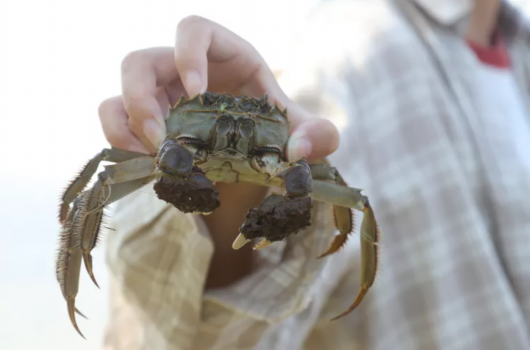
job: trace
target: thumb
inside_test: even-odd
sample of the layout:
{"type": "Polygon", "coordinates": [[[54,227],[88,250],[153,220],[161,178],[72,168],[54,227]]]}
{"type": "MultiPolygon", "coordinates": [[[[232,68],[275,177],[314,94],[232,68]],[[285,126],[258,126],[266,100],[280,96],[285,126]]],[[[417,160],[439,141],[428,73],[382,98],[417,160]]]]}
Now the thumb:
{"type": "Polygon", "coordinates": [[[291,162],[305,156],[308,161],[326,157],[336,151],[339,145],[340,137],[338,130],[333,123],[328,120],[315,118],[302,121],[293,131],[288,143],[288,157],[291,162]]]}

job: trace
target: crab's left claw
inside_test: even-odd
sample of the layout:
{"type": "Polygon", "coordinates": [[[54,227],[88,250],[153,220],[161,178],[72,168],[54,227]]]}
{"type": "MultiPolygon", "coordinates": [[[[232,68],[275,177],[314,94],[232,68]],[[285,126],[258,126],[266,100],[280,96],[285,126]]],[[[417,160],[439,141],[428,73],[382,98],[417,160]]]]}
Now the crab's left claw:
{"type": "Polygon", "coordinates": [[[364,202],[364,207],[363,211],[364,215],[363,221],[361,225],[360,235],[361,259],[361,288],[351,306],[344,312],[340,315],[330,320],[332,321],[338,319],[347,315],[355,309],[361,302],[371,286],[374,283],[378,267],[379,241],[380,235],[374,213],[369,203],[367,198],[363,196],[364,202]]]}

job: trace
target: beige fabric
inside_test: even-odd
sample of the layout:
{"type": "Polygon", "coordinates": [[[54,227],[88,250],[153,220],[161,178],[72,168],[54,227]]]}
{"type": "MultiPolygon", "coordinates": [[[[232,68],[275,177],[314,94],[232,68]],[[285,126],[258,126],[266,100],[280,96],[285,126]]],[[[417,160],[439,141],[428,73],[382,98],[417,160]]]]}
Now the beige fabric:
{"type": "MultiPolygon", "coordinates": [[[[105,345],[107,349],[309,349],[530,349],[530,173],[513,154],[518,140],[509,127],[510,115],[475,114],[482,101],[474,80],[479,62],[457,33],[457,27],[441,27],[405,0],[397,9],[385,1],[325,1],[314,14],[295,54],[303,59],[282,73],[282,85],[287,92],[315,115],[330,118],[341,130],[341,147],[331,158],[348,182],[368,194],[384,234],[381,268],[377,281],[357,311],[333,324],[327,321],[349,307],[359,287],[358,233],[341,253],[320,261],[314,258],[326,248],[334,233],[329,205],[319,203],[313,211],[313,226],[307,231],[260,251],[261,266],[251,276],[225,290],[202,294],[213,246],[201,218],[185,214],[157,199],[150,185],[119,202],[113,217],[114,235],[109,235],[106,246],[111,275],[111,312],[105,345]]],[[[528,28],[520,28],[510,16],[501,25],[508,40],[524,104],[530,102],[530,38],[528,28]]]]}

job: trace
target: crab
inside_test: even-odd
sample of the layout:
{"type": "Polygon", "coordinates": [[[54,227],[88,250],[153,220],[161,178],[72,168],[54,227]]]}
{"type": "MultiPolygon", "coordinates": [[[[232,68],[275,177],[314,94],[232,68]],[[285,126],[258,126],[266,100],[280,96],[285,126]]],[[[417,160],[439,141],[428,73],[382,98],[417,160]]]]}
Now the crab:
{"type": "Polygon", "coordinates": [[[172,205],[183,213],[208,214],[220,206],[215,182],[244,182],[284,189],[284,194],[271,193],[257,207],[249,210],[233,243],[233,249],[238,249],[255,239],[260,239],[252,248],[261,249],[311,226],[311,212],[313,200],[331,203],[338,233],[333,239],[327,251],[317,258],[323,258],[340,250],[354,230],[354,209],[364,212],[360,232],[361,270],[360,289],[352,305],[334,320],[347,315],[358,306],[374,282],[378,263],[379,230],[368,198],[358,189],[349,187],[336,169],[326,158],[309,163],[303,158],[288,161],[286,155],[289,127],[287,111],[269,103],[267,95],[260,98],[206,92],[191,98],[182,97],[170,110],[166,120],[167,134],[156,154],[144,154],[116,148],[104,149],[89,161],[66,189],[61,198],[59,213],[61,229],[56,267],[57,279],[66,302],[71,323],[80,335],[84,338],[77,324],[75,314],[83,315],[75,306],[82,261],[92,281],[99,287],[94,275],[91,252],[97,245],[105,207],[154,181],[153,188],[158,198],[172,205]],[[113,163],[104,167],[91,188],[84,190],[103,161],[113,163]]]}

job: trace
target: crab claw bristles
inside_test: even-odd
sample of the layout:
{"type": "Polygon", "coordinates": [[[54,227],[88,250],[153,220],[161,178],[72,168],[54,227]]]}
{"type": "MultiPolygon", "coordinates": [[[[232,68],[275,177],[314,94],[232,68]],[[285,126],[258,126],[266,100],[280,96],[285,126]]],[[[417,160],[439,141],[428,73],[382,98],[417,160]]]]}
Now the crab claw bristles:
{"type": "Polygon", "coordinates": [[[67,303],[68,311],[70,318],[72,324],[78,333],[85,339],[86,339],[80,330],[77,324],[75,317],[75,310],[76,312],[75,303],[75,297],[67,297],[67,303]]]}
{"type": "Polygon", "coordinates": [[[83,253],[83,258],[86,269],[90,277],[95,285],[100,289],[100,288],[95,278],[93,271],[92,257],[90,253],[90,251],[85,250],[83,253]]]}
{"type": "Polygon", "coordinates": [[[338,316],[330,320],[330,322],[336,320],[345,316],[352,312],[361,302],[368,291],[369,287],[367,286],[362,286],[355,300],[351,306],[344,312],[338,316]]]}
{"type": "Polygon", "coordinates": [[[273,243],[265,238],[262,238],[259,243],[254,246],[253,245],[253,250],[258,250],[266,247],[272,244],[273,243]]]}
{"type": "Polygon", "coordinates": [[[234,241],[232,247],[234,250],[238,250],[239,249],[252,240],[247,239],[241,232],[234,241]]]}

